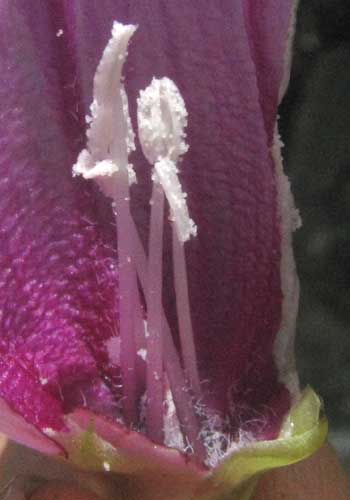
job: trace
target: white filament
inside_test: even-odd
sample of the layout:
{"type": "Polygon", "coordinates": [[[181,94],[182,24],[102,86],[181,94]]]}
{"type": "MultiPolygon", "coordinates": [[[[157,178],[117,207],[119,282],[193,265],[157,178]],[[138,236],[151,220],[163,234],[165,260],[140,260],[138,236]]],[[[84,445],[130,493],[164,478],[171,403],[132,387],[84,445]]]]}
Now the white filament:
{"type": "Polygon", "coordinates": [[[147,322],[148,336],[146,340],[146,345],[148,354],[147,363],[147,397],[149,403],[147,409],[147,427],[148,435],[156,442],[163,443],[163,402],[164,398],[163,361],[164,355],[162,317],[162,307],[163,239],[164,197],[163,191],[159,185],[153,185],[149,243],[148,268],[148,286],[146,298],[147,304],[147,322]]]}

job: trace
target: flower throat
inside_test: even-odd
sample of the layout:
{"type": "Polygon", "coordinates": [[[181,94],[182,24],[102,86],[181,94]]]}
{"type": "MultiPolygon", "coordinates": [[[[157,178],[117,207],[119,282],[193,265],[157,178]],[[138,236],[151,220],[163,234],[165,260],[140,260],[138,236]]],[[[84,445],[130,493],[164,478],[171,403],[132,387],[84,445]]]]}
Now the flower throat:
{"type": "MultiPolygon", "coordinates": [[[[185,451],[193,452],[203,461],[214,446],[204,422],[209,420],[201,406],[202,395],[191,319],[185,251],[185,243],[197,234],[197,227],[189,216],[186,199],[179,180],[177,166],[179,159],[189,150],[184,138],[187,116],[185,104],[175,83],[167,78],[153,79],[150,85],[140,93],[137,102],[137,114],[139,138],[144,156],[152,168],[151,174],[153,185],[151,200],[150,225],[147,254],[130,211],[130,187],[136,180],[136,175],[127,158],[135,148],[134,134],[129,114],[127,97],[122,81],[122,68],[127,55],[127,47],[136,27],[114,22],[112,36],[105,49],[94,78],[93,97],[91,116],[87,118],[87,147],[80,153],[72,174],[95,180],[104,194],[111,199],[117,230],[119,288],[118,292],[119,330],[120,348],[110,356],[118,361],[122,379],[122,418],[124,425],[143,430],[155,443],[178,447],[185,451]],[[172,225],[172,251],[173,273],[181,353],[175,346],[171,330],[162,303],[162,268],[164,213],[167,208],[166,201],[170,211],[169,221],[172,225]]],[[[217,414],[213,419],[221,430],[221,418],[217,414]]],[[[219,447],[222,447],[222,435],[220,431],[219,447]]]]}

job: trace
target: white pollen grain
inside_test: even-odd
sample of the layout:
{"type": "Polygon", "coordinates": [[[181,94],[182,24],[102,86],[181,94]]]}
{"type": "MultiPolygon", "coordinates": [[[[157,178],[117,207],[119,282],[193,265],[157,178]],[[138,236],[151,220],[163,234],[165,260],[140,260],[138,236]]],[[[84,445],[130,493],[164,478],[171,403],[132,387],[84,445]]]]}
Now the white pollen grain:
{"type": "Polygon", "coordinates": [[[142,359],[145,361],[146,361],[147,355],[147,350],[145,348],[141,348],[137,351],[137,355],[142,359]]]}
{"type": "Polygon", "coordinates": [[[111,468],[110,464],[106,461],[103,462],[103,467],[105,471],[110,471],[111,469],[111,468]]]}

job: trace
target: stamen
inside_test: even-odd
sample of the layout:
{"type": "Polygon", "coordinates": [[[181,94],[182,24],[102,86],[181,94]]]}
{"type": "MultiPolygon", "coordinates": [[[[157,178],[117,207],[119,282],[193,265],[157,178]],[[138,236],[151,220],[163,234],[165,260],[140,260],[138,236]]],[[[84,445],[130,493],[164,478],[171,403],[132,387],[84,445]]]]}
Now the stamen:
{"type": "MultiPolygon", "coordinates": [[[[204,446],[200,439],[200,426],[195,414],[193,407],[193,401],[189,394],[185,379],[171,332],[169,324],[162,305],[161,309],[162,313],[164,357],[165,367],[176,408],[182,431],[192,444],[197,456],[204,459],[206,455],[206,451],[204,446]]],[[[135,254],[134,259],[140,283],[144,293],[148,290],[148,271],[147,258],[135,225],[131,218],[130,225],[130,232],[133,237],[135,254]]]]}
{"type": "Polygon", "coordinates": [[[172,215],[180,241],[187,241],[191,235],[196,236],[196,226],[189,216],[186,200],[186,195],[182,190],[177,174],[176,161],[189,149],[184,140],[185,135],[184,130],[187,123],[187,113],[185,105],[180,93],[175,84],[168,78],[157,79],[153,78],[152,82],[145,90],[141,91],[138,100],[138,125],[140,142],[144,153],[149,163],[154,165],[153,181],[160,182],[163,188],[171,209],[172,215]]]}
{"type": "Polygon", "coordinates": [[[183,191],[177,173],[176,160],[189,149],[184,140],[185,134],[184,130],[187,123],[187,113],[185,104],[177,87],[170,79],[166,78],[159,80],[154,78],[149,86],[141,92],[138,101],[138,123],[140,140],[143,151],[149,162],[154,164],[154,172],[152,178],[155,184],[160,183],[167,197],[174,222],[173,243],[174,279],[175,283],[176,299],[181,344],[184,363],[191,386],[197,398],[200,398],[200,386],[190,311],[186,265],[183,243],[196,233],[197,228],[189,216],[186,200],[186,195],[183,191]]]}
{"type": "Polygon", "coordinates": [[[134,323],[133,307],[138,296],[134,294],[137,289],[137,280],[133,258],[132,240],[128,228],[130,219],[129,200],[129,182],[135,178],[128,161],[128,154],[134,147],[134,136],[128,110],[127,96],[121,84],[122,70],[127,53],[127,45],[136,28],[132,25],[126,26],[114,22],[111,38],[105,49],[94,78],[94,100],[91,106],[92,117],[88,120],[90,127],[87,133],[87,150],[82,151],[73,170],[74,175],[80,174],[87,179],[94,178],[105,195],[113,199],[113,207],[117,223],[118,245],[119,293],[119,321],[121,345],[120,359],[123,385],[123,412],[126,423],[130,424],[136,421],[136,344],[134,334],[137,327],[134,323]]]}
{"type": "MultiPolygon", "coordinates": [[[[115,195],[115,174],[124,166],[128,154],[135,149],[134,137],[129,114],[127,97],[121,81],[123,65],[127,55],[127,46],[136,29],[134,25],[124,25],[115,21],[112,30],[112,36],[104,51],[94,77],[93,101],[90,107],[91,115],[85,118],[88,126],[87,135],[87,148],[80,153],[76,163],[73,167],[73,175],[81,175],[86,179],[94,179],[105,195],[113,199],[115,195]]],[[[129,175],[129,184],[135,182],[136,178],[132,168],[126,161],[127,168],[129,175]]]]}
{"type": "MultiPolygon", "coordinates": [[[[184,130],[187,120],[187,113],[182,98],[173,82],[167,79],[155,83],[159,98],[153,107],[152,101],[143,108],[146,139],[150,138],[147,158],[155,167],[153,175],[154,185],[152,200],[151,223],[149,246],[149,263],[129,207],[129,185],[137,181],[132,166],[128,164],[128,153],[135,148],[133,132],[129,115],[127,97],[120,81],[128,43],[135,30],[135,26],[125,26],[114,22],[111,38],[103,54],[94,79],[94,100],[91,106],[91,117],[87,119],[90,128],[87,133],[87,148],[80,153],[72,173],[96,181],[105,195],[112,198],[117,227],[118,241],[120,347],[114,358],[120,359],[124,394],[123,409],[125,423],[137,423],[136,401],[144,390],[144,362],[147,362],[148,433],[156,442],[163,442],[163,404],[165,399],[163,378],[165,374],[168,379],[183,437],[199,458],[205,458],[205,448],[200,437],[200,428],[186,380],[162,304],[162,260],[164,193],[168,200],[174,220],[174,233],[178,247],[174,244],[174,271],[180,277],[175,279],[176,294],[184,297],[184,302],[177,298],[178,312],[184,315],[184,321],[179,321],[183,357],[192,388],[197,396],[198,376],[194,371],[197,366],[191,325],[183,242],[196,233],[196,228],[188,213],[186,199],[177,176],[176,160],[189,149],[184,141],[184,130]],[[145,332],[143,312],[138,285],[139,280],[146,304],[147,314],[147,336],[145,332]],[[147,133],[147,113],[151,125],[147,133]],[[154,127],[153,116],[158,124],[154,127]],[[184,335],[190,337],[184,341],[184,335]]],[[[148,148],[147,140],[141,140],[144,151],[148,148]]],[[[142,135],[142,124],[139,117],[139,128],[142,135]]],[[[114,349],[112,341],[108,347],[114,349]]]]}

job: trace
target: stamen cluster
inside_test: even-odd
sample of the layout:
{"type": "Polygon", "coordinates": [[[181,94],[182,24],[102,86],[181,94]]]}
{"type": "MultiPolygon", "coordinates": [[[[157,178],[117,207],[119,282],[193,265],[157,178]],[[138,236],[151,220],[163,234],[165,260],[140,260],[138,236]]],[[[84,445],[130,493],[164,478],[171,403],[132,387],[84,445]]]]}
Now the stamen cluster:
{"type": "MultiPolygon", "coordinates": [[[[127,45],[136,27],[114,23],[111,38],[103,54],[94,79],[94,99],[88,121],[87,148],[81,152],[73,169],[73,173],[96,181],[105,195],[111,198],[117,226],[119,289],[118,299],[120,348],[119,359],[123,387],[122,414],[125,425],[141,428],[144,420],[147,435],[156,443],[178,445],[197,454],[200,458],[205,459],[208,448],[206,440],[215,448],[212,435],[203,435],[201,421],[208,418],[196,409],[202,396],[191,317],[184,243],[197,234],[197,228],[189,215],[186,200],[178,175],[177,161],[187,152],[185,128],[187,124],[187,113],[184,101],[174,82],[167,78],[153,79],[150,85],[141,91],[137,101],[138,133],[144,156],[153,167],[151,175],[153,182],[148,250],[146,254],[130,211],[130,186],[136,177],[132,167],[128,162],[129,153],[135,149],[134,135],[129,114],[127,95],[122,84],[122,68],[127,55],[127,45]],[[181,353],[176,349],[170,327],[162,305],[162,274],[164,214],[167,200],[173,223],[172,243],[174,282],[181,349],[181,353]]],[[[220,434],[216,425],[215,434],[220,434]]]]}

